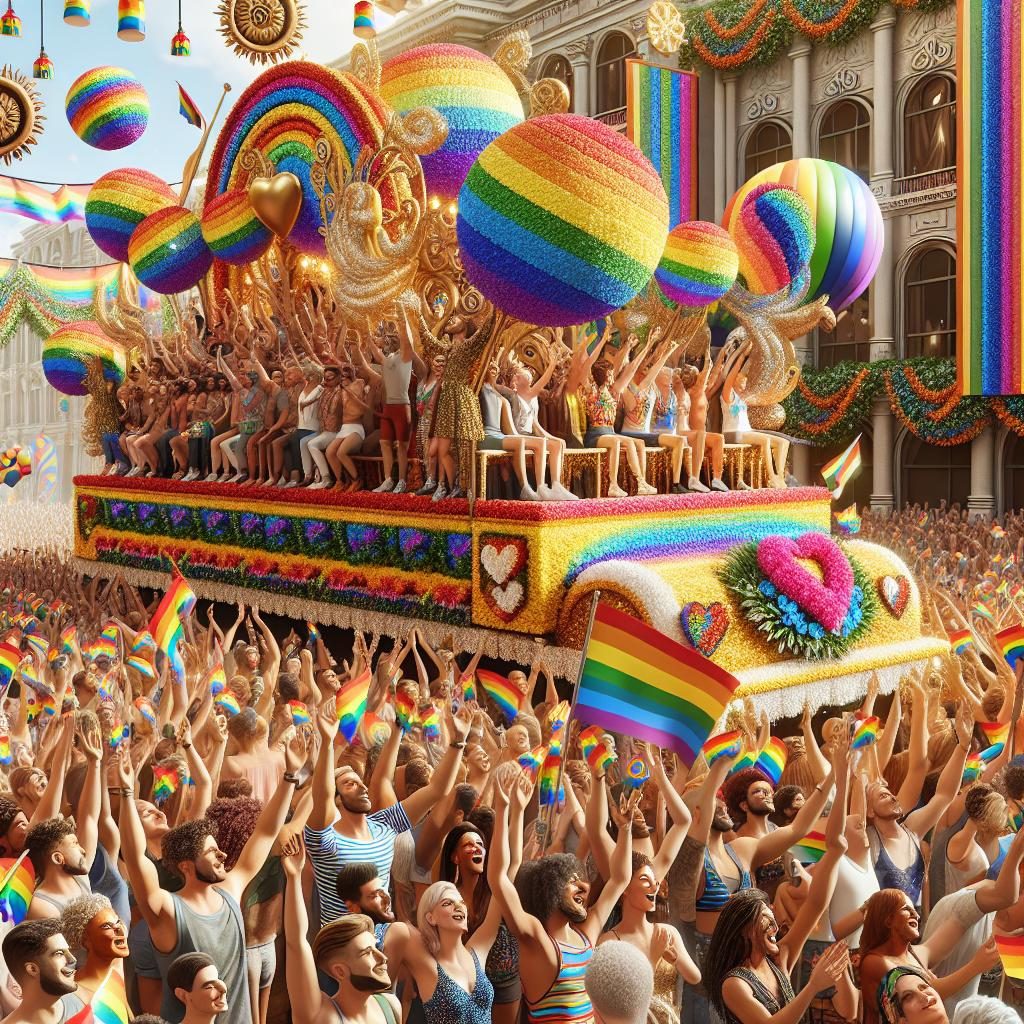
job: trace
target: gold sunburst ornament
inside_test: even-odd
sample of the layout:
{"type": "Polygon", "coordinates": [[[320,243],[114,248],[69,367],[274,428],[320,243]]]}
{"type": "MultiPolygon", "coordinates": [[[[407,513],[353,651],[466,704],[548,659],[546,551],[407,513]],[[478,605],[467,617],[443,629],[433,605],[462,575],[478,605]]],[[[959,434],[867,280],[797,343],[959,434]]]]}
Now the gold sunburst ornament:
{"type": "Polygon", "coordinates": [[[649,9],[647,17],[647,31],[651,43],[658,52],[667,56],[675,55],[686,40],[685,24],[679,11],[671,0],[656,0],[649,9]]]}
{"type": "Polygon", "coordinates": [[[221,21],[220,30],[227,43],[237,55],[246,57],[254,64],[271,64],[286,59],[294,52],[306,26],[304,6],[297,0],[221,0],[218,12],[221,21]]]}
{"type": "Polygon", "coordinates": [[[24,157],[32,146],[36,145],[42,130],[42,103],[31,80],[6,64],[0,72],[0,158],[7,164],[24,157]]]}

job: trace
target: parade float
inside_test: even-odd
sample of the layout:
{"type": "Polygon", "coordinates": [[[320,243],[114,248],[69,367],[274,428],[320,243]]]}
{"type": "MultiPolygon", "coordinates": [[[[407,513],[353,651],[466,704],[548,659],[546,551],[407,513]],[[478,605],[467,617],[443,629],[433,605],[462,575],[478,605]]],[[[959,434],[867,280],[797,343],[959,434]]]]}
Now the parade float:
{"type": "MultiPolygon", "coordinates": [[[[555,79],[528,84],[529,39],[518,34],[502,42],[493,58],[462,47],[429,44],[380,63],[373,41],[355,47],[349,72],[289,60],[265,69],[230,107],[212,150],[204,195],[188,206],[188,185],[202,149],[190,161],[179,194],[147,171],[125,167],[98,180],[85,202],[86,223],[99,249],[126,265],[120,288],[95,295],[96,324],[67,324],[49,340],[43,363],[51,383],[66,391],[80,386],[97,354],[114,382],[167,345],[224,344],[223,323],[273,323],[298,351],[317,352],[323,341],[402,315],[424,316],[425,337],[442,335],[453,316],[493,325],[490,346],[468,382],[479,388],[484,361],[499,348],[538,368],[559,348],[563,328],[608,318],[621,333],[662,329],[694,359],[706,351],[711,310],[731,327],[727,344],[746,350],[744,372],[754,428],[784,431],[783,404],[801,376],[793,342],[863,292],[876,268],[884,234],[876,201],[856,175],[824,160],[795,161],[746,185],[731,203],[721,227],[693,220],[696,76],[630,61],[632,140],[593,119],[568,114],[568,90],[555,79]],[[165,336],[154,348],[136,297],[135,280],[165,299],[165,336]],[[204,342],[184,292],[195,289],[210,334],[204,342]]],[[[949,650],[945,637],[925,635],[920,593],[907,567],[879,545],[832,537],[831,495],[822,487],[533,503],[490,499],[431,501],[406,494],[345,494],[112,477],[76,479],[75,551],[84,572],[159,587],[173,560],[200,597],[246,603],[292,617],[401,635],[413,621],[434,641],[527,663],[542,640],[552,669],[574,678],[594,593],[699,651],[741,680],[737,696],[755,695],[772,718],[858,698],[873,671],[886,693],[911,666],[949,650]]],[[[590,492],[605,493],[592,451],[567,460],[569,475],[590,473],[590,492]]],[[[463,471],[482,495],[485,472],[471,447],[460,452],[463,471]]]]}

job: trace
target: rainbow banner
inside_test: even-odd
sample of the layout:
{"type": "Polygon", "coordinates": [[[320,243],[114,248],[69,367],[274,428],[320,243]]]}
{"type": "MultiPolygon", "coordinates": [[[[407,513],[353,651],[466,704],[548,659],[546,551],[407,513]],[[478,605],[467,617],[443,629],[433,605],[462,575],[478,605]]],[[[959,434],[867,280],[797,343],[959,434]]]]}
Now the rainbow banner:
{"type": "Polygon", "coordinates": [[[43,224],[60,224],[84,220],[84,205],[92,184],[61,184],[54,192],[32,181],[0,175],[0,214],[16,215],[43,224]]]}
{"type": "Polygon", "coordinates": [[[996,646],[1001,652],[1010,668],[1015,669],[1018,663],[1024,656],[1024,625],[1017,624],[999,631],[995,635],[996,646]]]}
{"type": "Polygon", "coordinates": [[[627,136],[648,158],[660,175],[669,201],[670,229],[697,216],[697,171],[698,76],[691,72],[675,70],[631,58],[627,62],[627,103],[626,120],[627,136]]]}
{"type": "Polygon", "coordinates": [[[996,934],[995,939],[996,947],[1000,957],[1005,975],[1009,978],[1017,980],[1024,980],[1024,936],[1000,935],[996,934]]]}
{"type": "Polygon", "coordinates": [[[697,652],[673,640],[639,620],[604,604],[598,604],[584,663],[575,712],[581,723],[592,724],[670,749],[690,768],[739,684],[736,678],[697,652]]]}
{"type": "Polygon", "coordinates": [[[1022,280],[1022,142],[1022,96],[1024,33],[1018,3],[994,3],[989,0],[960,0],[958,9],[957,142],[958,164],[957,228],[958,244],[957,359],[959,384],[962,394],[995,396],[1024,394],[1024,284],[1022,280]]]}

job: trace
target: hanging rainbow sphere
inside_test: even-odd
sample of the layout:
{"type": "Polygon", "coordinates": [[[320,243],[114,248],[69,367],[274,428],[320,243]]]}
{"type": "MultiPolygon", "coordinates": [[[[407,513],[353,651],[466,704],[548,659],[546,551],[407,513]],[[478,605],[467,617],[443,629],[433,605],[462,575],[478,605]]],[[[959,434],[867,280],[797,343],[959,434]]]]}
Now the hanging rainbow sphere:
{"type": "Polygon", "coordinates": [[[806,272],[814,248],[814,224],[807,204],[794,189],[784,186],[765,184],[749,191],[732,223],[731,233],[739,252],[739,270],[749,290],[756,294],[773,294],[791,286],[799,275],[806,272]]]}
{"type": "Polygon", "coordinates": [[[256,261],[269,250],[274,240],[274,235],[258,218],[253,210],[246,190],[234,189],[220,195],[207,204],[202,217],[202,232],[204,239],[216,258],[233,265],[240,266],[256,261]]]}
{"type": "Polygon", "coordinates": [[[523,105],[511,80],[493,60],[478,51],[456,44],[431,44],[414,48],[387,61],[382,68],[380,92],[385,101],[401,115],[421,107],[435,108],[447,119],[449,129],[447,140],[435,153],[420,157],[429,194],[446,200],[454,200],[476,158],[496,138],[523,120],[523,105]]]}
{"type": "Polygon", "coordinates": [[[101,251],[119,262],[128,262],[128,244],[134,230],[149,215],[177,203],[177,197],[166,182],[145,170],[134,168],[121,168],[102,175],[90,189],[84,206],[86,226],[94,242],[101,251]]]}
{"type": "Polygon", "coordinates": [[[148,96],[140,80],[127,69],[109,66],[101,66],[83,73],[71,86],[66,97],[66,112],[69,123],[80,139],[95,148],[106,151],[122,149],[137,141],[147,129],[150,109],[148,96]]]}
{"type": "Polygon", "coordinates": [[[78,27],[88,27],[91,20],[90,9],[92,0],[65,0],[63,19],[66,24],[78,27]]]}
{"type": "Polygon", "coordinates": [[[839,311],[860,296],[873,279],[881,257],[884,240],[883,218],[876,198],[860,176],[842,165],[817,158],[800,158],[776,164],[758,173],[738,190],[726,208],[723,224],[731,230],[743,201],[754,188],[767,183],[786,185],[796,190],[809,206],[815,225],[815,243],[810,265],[809,301],[828,294],[832,311],[839,311]]]}
{"type": "Polygon", "coordinates": [[[664,251],[668,230],[668,201],[660,177],[647,158],[628,139],[596,120],[568,113],[537,116],[510,129],[487,147],[474,164],[458,197],[457,231],[466,277],[499,309],[525,322],[543,326],[569,326],[596,320],[622,307],[647,285],[664,251]]]}
{"type": "Polygon", "coordinates": [[[131,237],[128,250],[130,267],[143,285],[159,294],[175,294],[192,288],[205,276],[213,261],[213,255],[204,239],[198,218],[188,209],[178,206],[170,206],[151,215],[141,222],[131,237]]]}
{"type": "Polygon", "coordinates": [[[735,283],[739,266],[739,256],[736,246],[728,232],[716,224],[700,221],[688,221],[680,224],[669,233],[664,252],[655,274],[658,285],[667,298],[684,307],[706,307],[721,299],[735,283]]]}
{"type": "Polygon", "coordinates": [[[111,342],[103,333],[99,325],[92,321],[76,321],[59,328],[43,343],[41,356],[44,375],[50,385],[63,394],[74,396],[83,396],[87,394],[85,383],[91,361],[98,357],[102,362],[104,377],[118,385],[123,381],[126,367],[125,356],[122,350],[111,342]]]}

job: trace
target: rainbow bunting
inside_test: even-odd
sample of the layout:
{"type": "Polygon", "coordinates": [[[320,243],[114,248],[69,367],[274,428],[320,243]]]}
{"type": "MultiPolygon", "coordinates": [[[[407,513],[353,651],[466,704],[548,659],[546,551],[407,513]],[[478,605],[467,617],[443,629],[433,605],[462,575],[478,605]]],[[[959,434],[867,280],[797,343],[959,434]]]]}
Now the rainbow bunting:
{"type": "Polygon", "coordinates": [[[698,77],[692,72],[680,71],[630,58],[627,62],[627,109],[626,120],[627,136],[648,158],[660,175],[669,201],[669,229],[697,217],[697,123],[698,77]]]}
{"type": "Polygon", "coordinates": [[[461,675],[459,681],[462,693],[464,703],[476,702],[478,699],[476,687],[476,679],[473,673],[467,673],[461,675]]]}
{"type": "Polygon", "coordinates": [[[816,864],[821,860],[826,851],[825,834],[819,831],[812,831],[799,842],[790,848],[790,853],[800,864],[816,864]]]}
{"type": "Polygon", "coordinates": [[[825,464],[821,470],[821,474],[834,499],[838,500],[848,482],[860,471],[862,463],[860,448],[861,435],[858,435],[846,450],[825,464]]]}
{"type": "Polygon", "coordinates": [[[855,750],[866,749],[877,741],[880,729],[880,722],[878,716],[870,716],[857,722],[851,746],[855,750]]]}
{"type": "Polygon", "coordinates": [[[154,765],[153,770],[153,802],[160,806],[176,793],[180,784],[180,776],[177,768],[170,766],[154,765]]]}
{"type": "Polygon", "coordinates": [[[336,696],[336,705],[339,730],[347,743],[351,743],[354,739],[366,710],[369,690],[373,675],[368,668],[341,685],[336,696]]]}
{"type": "Polygon", "coordinates": [[[861,517],[857,513],[855,501],[845,509],[835,513],[834,517],[836,525],[841,533],[845,535],[854,535],[860,532],[862,523],[861,517]]]}
{"type": "Polygon", "coordinates": [[[19,924],[26,919],[35,886],[35,873],[26,851],[16,860],[0,860],[0,872],[3,876],[3,881],[0,887],[0,920],[11,926],[19,924]]]}
{"type": "Polygon", "coordinates": [[[308,725],[312,721],[306,704],[297,700],[290,700],[288,704],[291,713],[291,717],[293,725],[297,726],[308,725]]]}
{"type": "Polygon", "coordinates": [[[185,670],[180,648],[184,633],[182,622],[192,611],[195,605],[196,597],[172,562],[172,582],[160,603],[150,623],[149,628],[159,648],[167,657],[177,682],[184,684],[185,678],[185,670]]]}
{"type": "Polygon", "coordinates": [[[506,725],[510,725],[518,716],[523,700],[523,695],[506,677],[494,672],[478,669],[476,673],[477,680],[484,690],[497,705],[505,720],[506,725]]]}
{"type": "Polygon", "coordinates": [[[409,691],[403,688],[398,690],[395,695],[394,700],[396,719],[403,734],[407,733],[418,724],[418,719],[415,699],[409,691]]]}
{"type": "Polygon", "coordinates": [[[778,786],[788,758],[788,749],[784,741],[777,737],[771,737],[758,756],[755,767],[763,773],[771,781],[773,786],[778,786]]]}
{"type": "Polygon", "coordinates": [[[978,723],[978,727],[985,736],[989,744],[989,749],[994,746],[998,745],[1001,751],[1002,747],[1008,739],[1010,727],[1009,722],[995,722],[985,721],[978,723]]]}
{"type": "Polygon", "coordinates": [[[241,708],[238,700],[235,694],[227,689],[214,696],[214,704],[215,708],[223,713],[227,718],[231,718],[240,713],[241,708]]]}
{"type": "Polygon", "coordinates": [[[709,738],[702,746],[702,752],[709,767],[722,758],[735,758],[741,754],[743,747],[743,733],[739,730],[733,730],[709,738]]]}
{"type": "Polygon", "coordinates": [[[1016,980],[1024,980],[1024,936],[995,934],[996,947],[1006,976],[1016,980]]]}
{"type": "Polygon", "coordinates": [[[1024,656],[1024,624],[1018,624],[999,631],[994,635],[996,646],[1001,652],[1010,668],[1015,669],[1018,663],[1024,656]]]}
{"type": "Polygon", "coordinates": [[[431,703],[420,709],[419,716],[424,738],[431,740],[438,740],[441,734],[440,721],[440,716],[436,705],[431,703]]]}
{"type": "Polygon", "coordinates": [[[979,756],[972,756],[967,758],[962,775],[961,785],[976,781],[980,776],[984,768],[984,762],[979,756]]]}
{"type": "Polygon", "coordinates": [[[973,635],[969,629],[955,630],[949,631],[947,635],[952,650],[958,655],[962,655],[970,648],[974,646],[973,635]]]}
{"type": "Polygon", "coordinates": [[[589,726],[579,732],[579,740],[583,756],[593,770],[604,773],[616,762],[617,756],[614,748],[610,749],[604,738],[605,732],[600,726],[589,726]]]}
{"type": "Polygon", "coordinates": [[[179,111],[182,117],[191,125],[198,128],[202,128],[204,122],[202,115],[198,107],[183,87],[178,82],[179,98],[179,111]]]}
{"type": "Polygon", "coordinates": [[[598,603],[581,676],[575,714],[581,723],[592,724],[673,750],[689,769],[738,685],[737,679],[701,654],[669,638],[643,622],[608,605],[598,603]]]}
{"type": "Polygon", "coordinates": [[[524,770],[528,772],[532,781],[536,782],[537,778],[545,759],[547,749],[543,744],[522,754],[518,757],[517,762],[524,770]]]}

